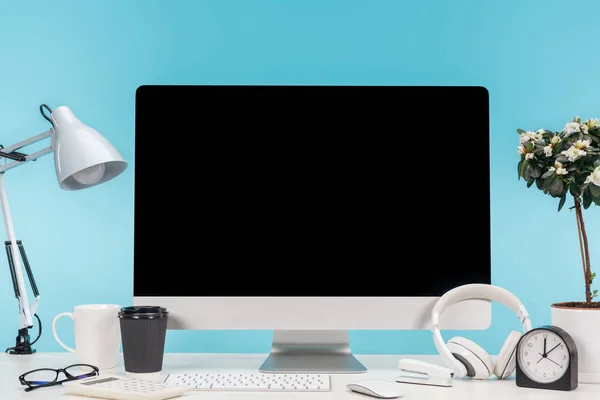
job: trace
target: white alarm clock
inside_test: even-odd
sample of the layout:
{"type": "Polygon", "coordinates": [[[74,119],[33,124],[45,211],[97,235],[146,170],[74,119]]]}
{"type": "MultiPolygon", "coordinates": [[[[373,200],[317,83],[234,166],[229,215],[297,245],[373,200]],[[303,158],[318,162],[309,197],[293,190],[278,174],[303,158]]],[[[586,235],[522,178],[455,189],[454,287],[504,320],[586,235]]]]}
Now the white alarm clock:
{"type": "Polygon", "coordinates": [[[564,330],[556,326],[548,325],[533,329],[523,334],[518,343],[516,350],[516,384],[520,387],[569,391],[578,387],[578,359],[577,348],[571,336],[564,330]]]}

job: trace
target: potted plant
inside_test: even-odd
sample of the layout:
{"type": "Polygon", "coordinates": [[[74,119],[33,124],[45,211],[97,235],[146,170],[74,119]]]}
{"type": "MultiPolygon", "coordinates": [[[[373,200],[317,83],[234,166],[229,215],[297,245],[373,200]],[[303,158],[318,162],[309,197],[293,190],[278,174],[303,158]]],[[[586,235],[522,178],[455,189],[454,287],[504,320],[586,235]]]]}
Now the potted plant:
{"type": "Polygon", "coordinates": [[[596,273],[592,271],[590,260],[590,247],[583,216],[585,210],[592,206],[600,205],[600,121],[596,118],[583,122],[576,116],[571,122],[567,122],[560,132],[543,129],[534,132],[518,129],[520,141],[517,151],[520,156],[518,164],[518,179],[523,179],[529,187],[535,187],[552,197],[558,199],[558,212],[562,209],[568,199],[572,199],[574,212],[577,226],[581,255],[585,295],[585,300],[556,303],[551,305],[551,314],[552,324],[565,329],[573,338],[578,348],[579,382],[600,383],[600,302],[596,300],[598,289],[591,289],[596,273]]]}

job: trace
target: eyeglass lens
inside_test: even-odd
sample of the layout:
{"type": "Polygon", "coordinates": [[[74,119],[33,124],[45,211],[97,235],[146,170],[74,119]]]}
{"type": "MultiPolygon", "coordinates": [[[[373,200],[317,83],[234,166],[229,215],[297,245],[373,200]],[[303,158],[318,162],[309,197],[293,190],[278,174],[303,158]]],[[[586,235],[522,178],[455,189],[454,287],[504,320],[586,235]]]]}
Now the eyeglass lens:
{"type": "Polygon", "coordinates": [[[88,365],[78,364],[79,365],[74,365],[70,366],[65,369],[66,373],[76,378],[80,379],[96,375],[94,368],[88,365]]]}
{"type": "Polygon", "coordinates": [[[24,380],[30,385],[35,386],[45,385],[52,382],[56,380],[58,374],[56,370],[48,369],[42,369],[33,371],[24,376],[24,380]]]}

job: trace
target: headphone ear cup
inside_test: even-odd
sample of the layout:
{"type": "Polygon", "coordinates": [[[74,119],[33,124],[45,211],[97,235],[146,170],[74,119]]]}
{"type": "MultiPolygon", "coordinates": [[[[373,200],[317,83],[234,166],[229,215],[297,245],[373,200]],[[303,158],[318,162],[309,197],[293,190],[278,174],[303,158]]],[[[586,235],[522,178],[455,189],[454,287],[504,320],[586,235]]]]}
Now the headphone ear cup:
{"type": "Polygon", "coordinates": [[[494,370],[494,363],[492,357],[480,346],[474,342],[466,338],[457,336],[448,341],[447,346],[455,358],[461,362],[466,368],[468,377],[475,379],[486,379],[490,377],[494,370]]]}
{"type": "Polygon", "coordinates": [[[508,336],[503,345],[499,353],[494,370],[494,375],[500,379],[504,379],[512,375],[516,367],[516,348],[522,335],[520,332],[512,331],[508,336]]]}

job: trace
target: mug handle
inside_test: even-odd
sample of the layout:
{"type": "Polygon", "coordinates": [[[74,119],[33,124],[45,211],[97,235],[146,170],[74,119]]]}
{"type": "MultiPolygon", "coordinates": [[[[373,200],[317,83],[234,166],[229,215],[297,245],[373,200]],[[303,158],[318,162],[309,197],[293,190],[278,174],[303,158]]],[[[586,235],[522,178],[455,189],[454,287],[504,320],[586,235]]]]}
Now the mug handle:
{"type": "Polygon", "coordinates": [[[67,316],[71,318],[74,322],[74,317],[73,313],[67,312],[63,312],[65,313],[58,314],[54,319],[52,324],[52,328],[53,334],[55,338],[59,345],[60,345],[69,352],[75,353],[77,352],[73,349],[65,345],[60,339],[57,333],[56,328],[56,324],[58,320],[62,317],[67,316]]]}

